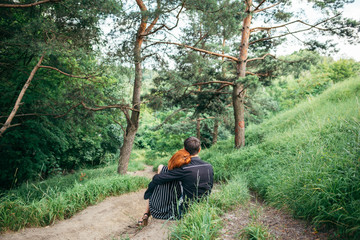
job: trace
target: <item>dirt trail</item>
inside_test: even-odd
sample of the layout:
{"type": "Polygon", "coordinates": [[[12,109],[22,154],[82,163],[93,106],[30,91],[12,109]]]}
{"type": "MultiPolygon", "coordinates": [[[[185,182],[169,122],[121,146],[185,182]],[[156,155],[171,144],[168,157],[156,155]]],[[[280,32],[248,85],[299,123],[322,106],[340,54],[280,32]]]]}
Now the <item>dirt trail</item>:
{"type": "MultiPolygon", "coordinates": [[[[130,239],[139,240],[155,240],[168,239],[169,227],[175,222],[155,219],[150,218],[150,222],[148,226],[141,229],[136,226],[137,221],[141,216],[145,209],[145,203],[143,196],[145,188],[137,192],[130,193],[115,197],[109,197],[97,205],[91,206],[80,212],[69,219],[57,222],[51,226],[39,228],[27,228],[17,232],[9,232],[0,235],[0,239],[5,240],[35,239],[40,240],[83,240],[81,239],[112,240],[130,239]]],[[[317,233],[311,226],[307,226],[304,221],[294,219],[290,216],[279,210],[270,207],[260,201],[254,195],[249,203],[223,215],[224,228],[222,230],[220,239],[230,240],[231,239],[238,239],[243,229],[250,224],[255,222],[264,226],[274,239],[327,239],[328,235],[324,233],[317,233]]],[[[140,171],[128,174],[140,176],[145,176],[151,178],[154,174],[150,165],[144,171],[140,171]]]]}
{"type": "Polygon", "coordinates": [[[318,232],[314,227],[299,219],[294,219],[291,215],[267,205],[263,201],[258,199],[255,194],[252,194],[251,199],[249,203],[225,214],[223,217],[225,227],[222,230],[222,235],[221,239],[225,240],[236,239],[240,239],[244,229],[250,225],[260,225],[271,235],[266,239],[296,240],[324,240],[329,238],[331,233],[318,232]]]}
{"type": "MultiPolygon", "coordinates": [[[[143,196],[145,188],[137,192],[130,193],[115,197],[110,197],[96,205],[87,207],[86,209],[78,213],[69,219],[57,222],[51,226],[36,228],[28,228],[15,232],[10,232],[0,235],[0,239],[5,240],[35,239],[42,240],[52,240],[63,239],[70,240],[93,239],[99,240],[123,239],[128,237],[131,239],[167,239],[168,230],[168,226],[173,223],[161,220],[151,219],[149,226],[139,229],[136,225],[138,219],[145,210],[145,203],[143,196]]],[[[129,174],[133,175],[144,176],[151,178],[154,174],[152,167],[148,166],[145,170],[129,174]]]]}

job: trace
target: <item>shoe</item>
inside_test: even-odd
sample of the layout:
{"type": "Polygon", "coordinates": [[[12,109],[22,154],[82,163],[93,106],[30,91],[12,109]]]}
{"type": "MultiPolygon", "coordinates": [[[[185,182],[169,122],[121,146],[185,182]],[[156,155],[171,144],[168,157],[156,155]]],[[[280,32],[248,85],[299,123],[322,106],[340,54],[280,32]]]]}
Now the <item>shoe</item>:
{"type": "Polygon", "coordinates": [[[144,214],[141,220],[138,221],[137,225],[140,226],[147,226],[148,224],[148,219],[150,216],[150,214],[148,213],[144,213],[144,214]]]}

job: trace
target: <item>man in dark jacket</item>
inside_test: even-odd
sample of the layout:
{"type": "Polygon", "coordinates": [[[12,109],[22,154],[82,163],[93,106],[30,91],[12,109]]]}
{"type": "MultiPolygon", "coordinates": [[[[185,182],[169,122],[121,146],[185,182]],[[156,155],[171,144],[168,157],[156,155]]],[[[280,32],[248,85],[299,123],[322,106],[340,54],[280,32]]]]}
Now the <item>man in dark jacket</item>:
{"type": "Polygon", "coordinates": [[[158,185],[164,184],[168,182],[176,181],[180,182],[183,189],[183,197],[185,201],[197,200],[198,199],[205,195],[209,195],[213,186],[213,176],[214,174],[212,165],[206,162],[202,161],[198,155],[201,149],[200,146],[201,145],[200,140],[194,137],[188,137],[184,142],[184,146],[185,150],[189,152],[191,156],[191,161],[190,163],[179,168],[176,168],[172,170],[155,175],[150,183],[146,192],[145,191],[144,199],[149,199],[154,190],[154,188],[158,185]]]}
{"type": "MultiPolygon", "coordinates": [[[[151,199],[153,193],[156,186],[172,182],[179,182],[181,190],[180,198],[177,202],[179,203],[178,208],[179,213],[175,214],[177,218],[181,216],[181,212],[187,207],[188,203],[194,200],[199,200],[202,196],[210,194],[213,184],[214,173],[213,168],[209,163],[202,161],[198,155],[201,145],[200,140],[194,137],[189,137],[184,142],[184,149],[190,153],[191,161],[187,164],[180,167],[165,171],[161,171],[162,165],[159,166],[158,173],[154,176],[147,189],[144,195],[144,199],[151,199]]],[[[164,216],[168,216],[167,210],[172,209],[171,206],[167,206],[170,199],[163,195],[167,193],[162,192],[158,197],[152,198],[154,205],[160,206],[162,205],[161,211],[167,212],[164,216]],[[156,202],[158,201],[165,201],[162,203],[156,202]]],[[[147,209],[142,219],[137,222],[141,225],[147,225],[147,220],[150,215],[149,203],[147,209]]],[[[154,218],[164,218],[159,214],[155,214],[154,218]]]]}

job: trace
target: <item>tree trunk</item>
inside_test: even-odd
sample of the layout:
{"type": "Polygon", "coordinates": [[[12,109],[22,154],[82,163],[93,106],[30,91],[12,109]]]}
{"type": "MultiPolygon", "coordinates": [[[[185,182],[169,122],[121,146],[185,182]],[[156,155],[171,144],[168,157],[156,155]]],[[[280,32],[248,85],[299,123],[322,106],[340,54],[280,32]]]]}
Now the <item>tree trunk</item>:
{"type": "Polygon", "coordinates": [[[132,150],[133,144],[137,130],[137,128],[133,127],[129,127],[129,125],[128,125],[126,130],[126,134],[124,137],[124,141],[122,146],[120,150],[120,155],[118,167],[118,173],[121,174],[126,174],[127,172],[130,155],[132,150]]]}
{"type": "MultiPolygon", "coordinates": [[[[236,83],[233,88],[233,93],[232,95],[234,112],[235,124],[235,147],[239,148],[245,145],[245,132],[244,109],[244,104],[245,90],[243,84],[236,83]]],[[[246,61],[248,54],[249,41],[250,33],[250,29],[251,21],[252,17],[250,13],[250,8],[252,4],[252,0],[247,0],[246,3],[247,7],[246,9],[247,15],[243,21],[243,26],[241,42],[240,49],[240,60],[237,64],[237,74],[238,78],[244,78],[246,75],[246,61]]]]}
{"type": "Polygon", "coordinates": [[[213,137],[212,143],[214,146],[217,142],[218,134],[219,121],[218,118],[215,118],[214,122],[213,137]]]}
{"type": "Polygon", "coordinates": [[[118,167],[118,174],[126,174],[135,136],[138,129],[140,112],[140,102],[141,86],[142,74],[141,46],[143,41],[143,37],[138,33],[136,40],[134,49],[135,71],[135,75],[133,93],[132,105],[134,110],[132,110],[130,119],[127,119],[127,126],[123,144],[120,150],[120,155],[118,167]]]}
{"type": "MultiPolygon", "coordinates": [[[[131,117],[126,116],[127,118],[127,124],[126,131],[123,144],[120,150],[120,156],[118,166],[118,174],[126,174],[131,153],[136,133],[138,129],[140,112],[140,105],[141,103],[140,98],[141,92],[142,70],[142,65],[141,47],[146,33],[149,33],[152,28],[156,23],[159,17],[156,17],[147,29],[147,24],[148,16],[144,13],[141,18],[141,22],[137,32],[134,47],[135,76],[134,83],[133,95],[132,104],[133,109],[131,113],[131,117]]],[[[142,0],[136,0],[137,4],[142,12],[146,12],[147,9],[142,0]]]]}
{"type": "Polygon", "coordinates": [[[12,125],[10,125],[17,112],[17,111],[20,106],[22,99],[32,80],[36,72],[39,68],[43,60],[44,56],[43,54],[40,59],[36,65],[33,69],[31,73],[23,87],[17,99],[13,109],[3,126],[1,127],[0,132],[0,138],[2,135],[6,130],[6,129],[10,127],[12,125]]]}

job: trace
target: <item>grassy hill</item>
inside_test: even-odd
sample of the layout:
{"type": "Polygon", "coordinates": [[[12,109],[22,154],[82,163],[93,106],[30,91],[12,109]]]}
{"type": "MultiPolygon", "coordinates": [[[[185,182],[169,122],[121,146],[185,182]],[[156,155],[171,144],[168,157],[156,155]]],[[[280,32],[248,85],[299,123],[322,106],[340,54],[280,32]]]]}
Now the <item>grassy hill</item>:
{"type": "Polygon", "coordinates": [[[202,152],[202,158],[212,163],[215,169],[215,176],[217,180],[228,179],[240,173],[244,176],[252,189],[258,192],[270,203],[276,206],[290,210],[297,217],[306,219],[311,221],[319,227],[329,226],[335,227],[340,235],[355,239],[360,237],[360,98],[360,78],[356,77],[334,85],[319,96],[305,100],[292,109],[277,115],[260,125],[248,126],[246,134],[247,146],[240,150],[234,150],[232,141],[220,143],[216,146],[202,152]]]}

